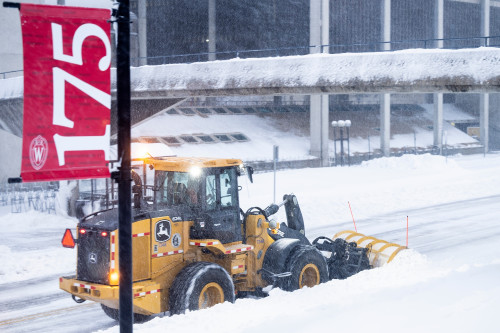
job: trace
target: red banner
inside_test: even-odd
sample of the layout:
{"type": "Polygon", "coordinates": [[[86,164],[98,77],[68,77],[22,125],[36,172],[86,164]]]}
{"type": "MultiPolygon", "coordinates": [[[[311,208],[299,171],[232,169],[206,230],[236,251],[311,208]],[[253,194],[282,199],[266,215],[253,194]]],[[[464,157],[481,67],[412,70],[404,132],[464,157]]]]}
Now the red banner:
{"type": "Polygon", "coordinates": [[[23,153],[21,178],[25,181],[41,181],[109,177],[110,173],[108,169],[110,137],[110,108],[111,104],[110,85],[111,46],[110,37],[110,10],[59,6],[32,5],[23,3],[21,7],[24,65],[23,153]]]}

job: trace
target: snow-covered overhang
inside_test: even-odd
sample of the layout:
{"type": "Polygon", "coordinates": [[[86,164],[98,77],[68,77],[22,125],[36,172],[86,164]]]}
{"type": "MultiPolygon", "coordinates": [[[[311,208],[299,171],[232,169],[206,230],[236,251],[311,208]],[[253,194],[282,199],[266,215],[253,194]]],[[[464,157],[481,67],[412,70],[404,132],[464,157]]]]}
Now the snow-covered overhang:
{"type": "MultiPolygon", "coordinates": [[[[483,47],[473,49],[448,50],[438,49],[412,49],[389,52],[329,54],[319,54],[284,57],[238,59],[186,64],[178,64],[136,67],[131,69],[131,82],[132,98],[137,99],[180,98],[195,96],[315,94],[361,93],[454,92],[500,92],[500,48],[483,47]]],[[[22,78],[0,80],[0,99],[18,98],[22,96],[22,78]]],[[[116,89],[115,71],[113,71],[112,90],[116,89]]]]}

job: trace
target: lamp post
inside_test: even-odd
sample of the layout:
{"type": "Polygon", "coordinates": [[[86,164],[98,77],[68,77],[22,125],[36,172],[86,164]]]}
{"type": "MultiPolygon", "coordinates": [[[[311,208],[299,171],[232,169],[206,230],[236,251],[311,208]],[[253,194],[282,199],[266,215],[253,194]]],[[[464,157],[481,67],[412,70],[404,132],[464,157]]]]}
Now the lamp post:
{"type": "Polygon", "coordinates": [[[334,147],[335,165],[337,165],[337,159],[336,142],[340,139],[340,161],[342,167],[345,163],[344,144],[344,140],[347,140],[348,148],[347,146],[348,152],[348,163],[350,167],[350,128],[352,124],[350,120],[340,120],[338,121],[332,121],[331,124],[333,128],[334,134],[334,147]],[[336,128],[339,127],[339,139],[337,139],[336,128]],[[346,138],[344,138],[344,127],[346,134],[346,138]]]}

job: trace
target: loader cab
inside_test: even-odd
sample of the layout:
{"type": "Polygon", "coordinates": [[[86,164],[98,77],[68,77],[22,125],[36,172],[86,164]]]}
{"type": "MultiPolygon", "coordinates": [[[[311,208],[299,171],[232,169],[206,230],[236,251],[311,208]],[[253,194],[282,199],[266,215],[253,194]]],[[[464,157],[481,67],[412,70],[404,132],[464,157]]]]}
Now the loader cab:
{"type": "Polygon", "coordinates": [[[190,231],[190,239],[217,239],[224,244],[242,241],[241,224],[238,191],[238,177],[242,162],[238,160],[226,160],[192,159],[179,161],[175,164],[175,158],[170,158],[168,162],[156,161],[152,162],[155,169],[155,197],[154,202],[155,210],[174,209],[183,213],[182,215],[193,221],[193,225],[190,231]]]}

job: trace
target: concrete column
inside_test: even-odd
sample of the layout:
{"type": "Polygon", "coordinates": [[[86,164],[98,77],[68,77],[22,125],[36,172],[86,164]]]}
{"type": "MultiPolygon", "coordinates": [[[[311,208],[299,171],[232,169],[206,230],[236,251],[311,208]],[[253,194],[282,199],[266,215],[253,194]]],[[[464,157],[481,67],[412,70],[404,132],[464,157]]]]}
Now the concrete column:
{"type": "MultiPolygon", "coordinates": [[[[444,0],[435,0],[434,13],[434,38],[437,39],[443,39],[444,37],[444,0]]],[[[435,47],[438,48],[443,48],[444,44],[443,40],[437,40],[435,43],[435,47]]]]}
{"type": "MultiPolygon", "coordinates": [[[[322,0],[321,7],[321,45],[330,45],[329,38],[329,0],[322,0]]],[[[329,52],[329,47],[324,47],[322,51],[322,53],[324,53],[328,54],[329,52]]]]}
{"type": "Polygon", "coordinates": [[[310,54],[317,53],[322,52],[319,46],[321,43],[321,0],[310,0],[310,43],[309,41],[310,46],[316,46],[314,47],[310,47],[310,54]]]}
{"type": "Polygon", "coordinates": [[[141,66],[147,65],[147,58],[146,60],[147,54],[147,11],[146,0],[138,0],[138,33],[139,51],[139,55],[140,59],[139,64],[141,66]]]}
{"type": "MultiPolygon", "coordinates": [[[[391,42],[391,0],[382,0],[381,9],[381,36],[382,42],[391,42]]],[[[388,43],[383,43],[381,49],[384,51],[388,51],[391,49],[391,45],[388,43]]]]}
{"type": "MultiPolygon", "coordinates": [[[[310,95],[310,139],[311,155],[318,157],[322,166],[329,166],[329,149],[328,145],[329,141],[329,102],[328,95],[310,95]]],[[[328,53],[328,48],[321,49],[321,45],[329,45],[329,0],[310,0],[310,45],[316,47],[310,48],[310,53],[328,53]]]]}
{"type": "Polygon", "coordinates": [[[208,53],[209,51],[208,61],[212,61],[216,60],[216,53],[215,55],[216,49],[216,5],[215,0],[208,0],[208,53]]]}
{"type": "MultiPolygon", "coordinates": [[[[391,99],[390,94],[380,94],[380,145],[383,155],[387,157],[390,156],[390,109],[391,99]]],[[[381,0],[381,39],[383,42],[391,42],[391,0],[381,0]]],[[[388,43],[384,43],[381,47],[381,51],[389,51],[392,46],[388,43]]]]}
{"type": "MultiPolygon", "coordinates": [[[[480,94],[480,140],[483,145],[485,154],[489,151],[489,94],[480,94]]],[[[490,36],[490,0],[481,0],[481,36],[490,36]]],[[[489,46],[489,41],[484,40],[482,43],[482,46],[489,46]]]]}
{"type": "Polygon", "coordinates": [[[322,146],[321,141],[322,136],[321,135],[322,130],[321,119],[321,95],[317,94],[310,96],[310,151],[311,155],[320,158],[322,154],[321,153],[322,146]]]}
{"type": "MultiPolygon", "coordinates": [[[[481,37],[488,36],[490,36],[490,0],[481,0],[481,26],[480,33],[481,37]]],[[[482,42],[482,46],[488,46],[489,44],[489,40],[483,40],[482,42]]]]}
{"type": "MultiPolygon", "coordinates": [[[[443,93],[434,93],[433,96],[434,111],[433,124],[433,145],[439,148],[440,154],[442,154],[443,121],[443,93]]],[[[434,38],[439,39],[444,39],[444,0],[435,0],[434,15],[434,38]]],[[[435,48],[443,48],[444,44],[442,40],[437,40],[435,44],[435,48]]]]}
{"type": "Polygon", "coordinates": [[[383,155],[387,157],[390,156],[390,98],[390,94],[380,94],[380,134],[381,136],[380,145],[383,155]]]}
{"type": "Polygon", "coordinates": [[[483,145],[485,154],[489,151],[489,94],[480,94],[480,140],[483,145]]]}
{"type": "Polygon", "coordinates": [[[433,131],[433,144],[439,148],[440,154],[442,154],[442,147],[443,125],[443,93],[433,93],[434,101],[433,100],[434,107],[433,131]]]}
{"type": "Polygon", "coordinates": [[[323,94],[321,97],[321,147],[322,155],[321,153],[322,166],[329,166],[329,125],[329,95],[323,94]]]}

